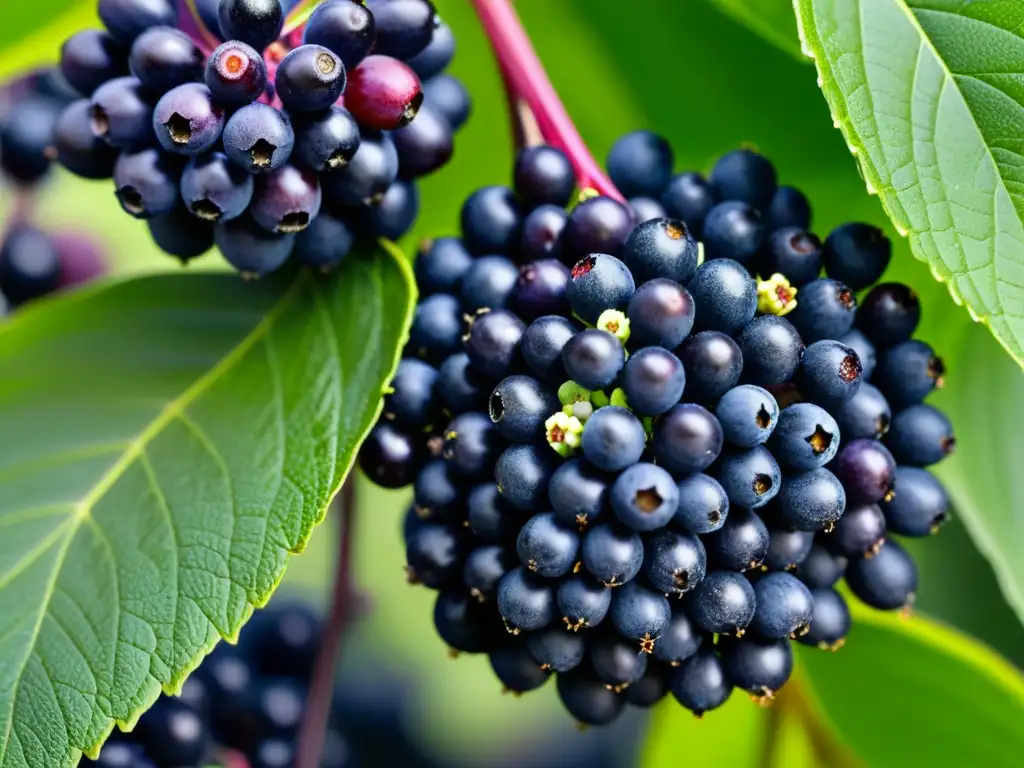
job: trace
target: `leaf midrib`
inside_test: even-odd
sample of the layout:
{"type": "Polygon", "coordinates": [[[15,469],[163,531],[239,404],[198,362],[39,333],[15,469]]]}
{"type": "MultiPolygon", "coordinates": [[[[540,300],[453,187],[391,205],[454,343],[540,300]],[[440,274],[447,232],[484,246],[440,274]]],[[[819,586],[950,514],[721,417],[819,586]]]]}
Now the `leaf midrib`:
{"type": "MultiPolygon", "coordinates": [[[[70,544],[83,521],[89,518],[94,507],[143,453],[146,447],[175,419],[181,416],[188,407],[236,364],[272,329],[283,312],[290,306],[298,291],[308,279],[309,272],[304,270],[291,283],[274,305],[248,334],[211,368],[178,396],[171,400],[123,451],[119,458],[103,475],[89,493],[73,506],[73,514],[54,531],[65,529],[64,540],[59,551],[27,646],[29,650],[11,687],[11,713],[5,725],[0,759],[4,759],[9,749],[19,687],[46,615],[70,544]]],[[[38,547],[38,554],[32,559],[19,563],[19,571],[23,571],[51,547],[38,547]]],[[[46,540],[49,546],[56,537],[55,531],[46,540]]]]}

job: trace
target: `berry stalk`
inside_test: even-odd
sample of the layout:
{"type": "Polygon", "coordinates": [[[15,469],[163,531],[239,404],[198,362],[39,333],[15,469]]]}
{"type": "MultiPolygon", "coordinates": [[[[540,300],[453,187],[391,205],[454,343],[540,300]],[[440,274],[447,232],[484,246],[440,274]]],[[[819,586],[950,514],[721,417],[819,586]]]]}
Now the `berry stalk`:
{"type": "Polygon", "coordinates": [[[220,43],[213,32],[206,27],[199,13],[194,0],[177,0],[178,20],[179,29],[192,38],[207,57],[220,43]]]}
{"type": "Polygon", "coordinates": [[[593,158],[548,77],[510,0],[472,0],[474,7],[494,50],[512,98],[524,101],[536,118],[541,133],[547,143],[565,152],[575,169],[579,186],[582,190],[593,189],[602,194],[624,203],[624,198],[593,158]]]}

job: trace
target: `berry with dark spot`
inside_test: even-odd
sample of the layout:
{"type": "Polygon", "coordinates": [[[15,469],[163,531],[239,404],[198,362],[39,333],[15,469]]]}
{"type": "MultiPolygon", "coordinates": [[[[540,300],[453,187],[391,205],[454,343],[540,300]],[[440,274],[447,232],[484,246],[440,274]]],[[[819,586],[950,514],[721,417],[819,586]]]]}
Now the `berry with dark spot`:
{"type": "Polygon", "coordinates": [[[232,219],[242,215],[248,207],[253,195],[254,187],[253,177],[237,166],[229,162],[227,156],[219,151],[193,158],[185,169],[181,178],[181,194],[185,204],[193,215],[201,219],[213,222],[232,219]]]}
{"type": "Polygon", "coordinates": [[[826,465],[835,457],[840,445],[840,429],[828,411],[811,403],[794,403],[781,411],[776,429],[769,442],[769,447],[782,465],[800,470],[809,470],[826,465]]]}
{"type": "Polygon", "coordinates": [[[704,222],[709,212],[720,199],[718,190],[699,173],[691,172],[673,176],[661,194],[660,201],[670,217],[683,220],[696,237],[702,237],[704,222]]]}
{"type": "Polygon", "coordinates": [[[488,407],[490,418],[504,438],[512,442],[521,443],[535,442],[543,439],[545,430],[544,423],[549,416],[560,408],[560,404],[555,394],[540,384],[537,380],[527,376],[515,375],[501,381],[490,396],[488,407]]]}
{"type": "Polygon", "coordinates": [[[679,481],[679,501],[673,521],[675,525],[685,531],[695,534],[707,534],[722,528],[729,513],[729,501],[724,489],[712,476],[693,472],[679,481]]]}
{"type": "Polygon", "coordinates": [[[357,150],[347,163],[322,176],[325,200],[341,206],[366,206],[379,205],[397,178],[399,170],[399,160],[394,143],[387,133],[375,133],[364,129],[357,150]]]}
{"type": "Polygon", "coordinates": [[[171,212],[178,204],[180,196],[179,189],[183,162],[174,156],[150,148],[136,153],[122,152],[115,163],[113,174],[116,196],[123,210],[135,218],[144,219],[171,212]]]}
{"type": "Polygon", "coordinates": [[[769,531],[760,517],[754,512],[734,507],[721,528],[705,536],[703,540],[707,550],[707,557],[711,567],[731,571],[743,572],[761,565],[768,551],[769,545],[769,531]]]}
{"type": "Polygon", "coordinates": [[[899,467],[895,472],[894,496],[881,504],[888,528],[899,534],[918,537],[934,534],[948,518],[949,500],[947,493],[939,481],[926,470],[915,467],[899,467]]]}
{"type": "Polygon", "coordinates": [[[551,258],[563,260],[563,246],[562,235],[568,216],[564,209],[554,205],[544,204],[536,208],[527,215],[523,222],[519,254],[521,261],[526,262],[541,259],[551,258]]]}
{"type": "Polygon", "coordinates": [[[825,339],[838,339],[852,328],[857,308],[855,295],[849,287],[833,279],[821,278],[810,282],[799,289],[797,307],[789,316],[790,321],[800,334],[804,342],[808,344],[825,339]]]}
{"type": "Polygon", "coordinates": [[[53,144],[57,154],[57,161],[74,175],[89,179],[103,179],[111,177],[117,154],[115,149],[93,134],[90,123],[90,103],[88,99],[80,99],[67,106],[60,114],[54,127],[53,144]]]}
{"type": "Polygon", "coordinates": [[[135,77],[118,77],[99,85],[92,95],[90,102],[90,125],[93,135],[117,149],[127,151],[138,151],[153,141],[153,109],[143,96],[141,83],[135,77]]]}
{"type": "Polygon", "coordinates": [[[698,249],[696,240],[682,220],[661,218],[647,221],[634,228],[626,242],[622,258],[637,284],[642,284],[657,278],[669,279],[681,285],[687,284],[693,276],[697,268],[698,249]]]}
{"type": "Polygon", "coordinates": [[[286,164],[259,177],[256,181],[249,212],[255,223],[269,232],[280,234],[296,234],[306,229],[319,213],[322,200],[322,192],[318,177],[313,171],[286,164]]]}
{"type": "Polygon", "coordinates": [[[734,446],[742,448],[749,448],[765,443],[772,434],[779,419],[779,409],[775,398],[767,391],[759,387],[751,385],[742,385],[732,389],[725,393],[715,408],[715,414],[721,426],[725,440],[734,446]]]}
{"type": "Polygon", "coordinates": [[[847,333],[841,336],[838,340],[855,351],[860,359],[862,367],[863,379],[869,381],[877,364],[877,354],[875,346],[859,328],[854,327],[847,333]]]}
{"type": "Polygon", "coordinates": [[[796,373],[795,380],[802,394],[811,401],[831,409],[840,406],[856,394],[863,380],[861,361],[853,349],[833,340],[822,340],[809,345],[804,351],[802,362],[796,373]]]}
{"type": "Polygon", "coordinates": [[[662,530],[654,533],[645,540],[645,554],[643,572],[648,583],[660,592],[669,595],[681,595],[690,590],[702,580],[706,571],[707,557],[704,544],[695,536],[668,530],[662,530]]]}
{"type": "Polygon", "coordinates": [[[596,324],[601,314],[607,309],[625,309],[634,293],[635,285],[633,276],[625,264],[613,256],[603,253],[591,253],[576,263],[572,268],[566,294],[571,309],[578,317],[590,324],[596,324]]]}
{"type": "Polygon", "coordinates": [[[760,508],[773,499],[779,491],[782,479],[778,464],[768,449],[760,445],[744,451],[724,453],[716,464],[713,474],[728,495],[731,505],[751,509],[760,508]]]}
{"type": "Polygon", "coordinates": [[[675,514],[678,503],[678,488],[672,476],[665,470],[653,464],[641,462],[626,468],[612,483],[609,497],[612,509],[617,519],[628,527],[641,532],[652,531],[665,526],[675,514]]]}
{"type": "Polygon", "coordinates": [[[229,118],[224,126],[222,139],[225,153],[232,161],[252,174],[265,173],[282,166],[291,156],[295,140],[294,131],[289,118],[280,111],[263,103],[253,103],[242,107],[229,118]]]}

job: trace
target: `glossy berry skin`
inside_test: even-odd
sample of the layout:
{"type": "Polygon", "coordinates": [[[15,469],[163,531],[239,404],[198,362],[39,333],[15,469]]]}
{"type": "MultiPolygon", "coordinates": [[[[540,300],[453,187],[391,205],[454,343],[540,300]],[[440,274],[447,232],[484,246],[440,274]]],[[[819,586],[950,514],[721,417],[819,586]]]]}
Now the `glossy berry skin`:
{"type": "Polygon", "coordinates": [[[229,162],[226,155],[215,152],[194,158],[187,165],[181,177],[181,194],[185,204],[193,215],[201,219],[212,222],[229,220],[240,216],[248,207],[253,195],[254,186],[253,177],[237,166],[229,162]]]}
{"type": "Polygon", "coordinates": [[[832,587],[844,574],[849,560],[845,555],[839,554],[822,544],[816,543],[795,570],[795,575],[813,591],[832,587]]]}
{"type": "Polygon", "coordinates": [[[652,446],[654,454],[659,464],[677,475],[704,471],[717,459],[722,450],[723,434],[719,422],[709,411],[698,405],[687,403],[677,405],[654,421],[652,446]]]}
{"type": "Polygon", "coordinates": [[[0,173],[11,180],[27,185],[33,184],[43,178],[49,170],[51,162],[48,156],[54,137],[54,129],[58,114],[56,106],[48,100],[33,97],[18,100],[12,114],[4,115],[0,120],[0,143],[3,147],[3,152],[0,156],[0,173]]]}
{"type": "Polygon", "coordinates": [[[494,607],[492,602],[481,603],[478,598],[461,587],[456,586],[439,592],[434,608],[434,624],[439,636],[452,650],[470,653],[484,653],[492,651],[505,643],[507,634],[494,607]]]}
{"type": "Polygon", "coordinates": [[[519,275],[519,269],[508,259],[502,256],[490,255],[473,260],[461,279],[461,297],[464,311],[471,313],[481,309],[502,309],[509,303],[519,275]]]}
{"type": "Polygon", "coordinates": [[[566,526],[559,522],[551,511],[532,516],[525,524],[518,535],[516,550],[520,561],[528,570],[546,578],[557,578],[568,574],[577,560],[580,538],[575,528],[566,526]]]}
{"type": "Polygon", "coordinates": [[[778,494],[781,482],[781,472],[777,463],[770,451],[763,446],[755,446],[754,448],[739,452],[723,454],[716,465],[714,475],[728,495],[731,505],[752,509],[760,508],[769,502],[778,494]]]}
{"type": "Polygon", "coordinates": [[[82,30],[67,38],[62,45],[60,57],[60,72],[69,85],[83,96],[88,97],[103,83],[129,73],[125,49],[120,45],[106,32],[100,30],[89,29],[82,30]]]}
{"type": "Polygon", "coordinates": [[[147,752],[159,756],[161,765],[194,765],[200,762],[207,749],[210,736],[206,723],[192,708],[183,703],[172,698],[163,697],[147,713],[145,718],[139,724],[138,740],[147,752]]]}
{"type": "Polygon", "coordinates": [[[461,212],[461,226],[465,246],[472,254],[510,254],[520,241],[522,218],[514,194],[508,188],[500,186],[488,186],[475,191],[465,200],[461,212]]]}
{"type": "Polygon", "coordinates": [[[703,543],[696,536],[665,529],[652,534],[645,542],[645,553],[643,572],[648,583],[659,592],[668,595],[681,595],[690,590],[704,578],[707,564],[707,556],[703,543]]]}
{"type": "Polygon", "coordinates": [[[815,533],[775,528],[769,530],[769,546],[762,565],[769,570],[779,570],[792,571],[806,558],[814,544],[815,533]]]}
{"type": "Polygon", "coordinates": [[[511,302],[517,314],[525,320],[530,321],[542,316],[551,315],[563,315],[568,313],[568,306],[565,296],[567,286],[569,282],[569,270],[556,259],[549,258],[533,261],[521,267],[512,293],[511,302]]]}
{"type": "Polygon", "coordinates": [[[147,149],[137,153],[122,153],[115,164],[113,175],[116,196],[123,209],[133,217],[143,219],[170,212],[178,203],[181,166],[175,159],[154,149],[147,149]]]}
{"type": "Polygon", "coordinates": [[[388,190],[398,177],[399,165],[397,151],[391,138],[386,134],[365,130],[362,134],[359,146],[347,163],[322,176],[325,200],[344,206],[367,206],[380,204],[388,190]]]}
{"type": "Polygon", "coordinates": [[[281,234],[293,234],[303,231],[319,213],[322,197],[319,181],[315,173],[308,169],[301,169],[293,165],[287,164],[269,173],[262,175],[257,179],[250,209],[251,216],[258,225],[270,232],[281,234]]]}
{"type": "Polygon", "coordinates": [[[740,331],[753,319],[757,304],[756,284],[743,265],[731,259],[721,258],[704,262],[697,270],[694,277],[687,287],[693,298],[696,310],[696,330],[716,330],[732,335],[740,331]]]}
{"type": "Polygon", "coordinates": [[[697,268],[698,249],[696,240],[681,220],[660,218],[647,221],[637,226],[630,234],[625,246],[622,258],[637,283],[641,284],[656,278],[666,278],[682,285],[687,284],[693,276],[697,268]]]}
{"type": "Polygon", "coordinates": [[[500,309],[483,313],[475,317],[469,330],[465,348],[474,369],[482,375],[494,379],[499,379],[510,373],[513,367],[518,361],[518,345],[525,330],[525,324],[513,313],[500,309]]]}
{"type": "Polygon", "coordinates": [[[441,237],[425,242],[413,264],[418,288],[422,297],[441,292],[453,293],[457,291],[459,282],[472,263],[472,258],[458,237],[441,237]]]}
{"type": "Polygon", "coordinates": [[[544,630],[527,634],[526,643],[532,657],[543,669],[558,673],[565,673],[575,668],[583,661],[586,651],[586,643],[583,637],[578,634],[565,631],[562,627],[553,626],[544,630]]]}
{"type": "Polygon", "coordinates": [[[597,468],[609,472],[618,472],[638,462],[644,450],[646,438],[643,426],[637,417],[629,410],[618,406],[606,406],[596,410],[585,424],[581,442],[584,457],[597,468]]]}
{"type": "Polygon", "coordinates": [[[148,93],[160,95],[178,85],[202,79],[204,68],[204,55],[189,36],[177,29],[166,27],[153,27],[142,33],[133,43],[129,59],[130,72],[140,81],[148,93]]]}
{"type": "Polygon", "coordinates": [[[616,257],[621,256],[625,242],[633,228],[632,215],[626,206],[610,198],[601,196],[586,200],[577,205],[571,212],[563,234],[565,243],[564,250],[565,257],[569,263],[575,263],[587,255],[596,253],[609,254],[616,257]]]}
{"type": "Polygon", "coordinates": [[[527,443],[543,440],[545,431],[544,421],[561,407],[557,397],[535,379],[521,375],[513,375],[502,380],[490,396],[488,408],[490,418],[504,438],[512,442],[527,443]]]}
{"type": "MultiPolygon", "coordinates": [[[[783,274],[792,285],[799,288],[817,278],[821,270],[822,260],[820,240],[813,234],[794,226],[787,226],[782,228],[774,229],[766,239],[761,268],[764,276],[779,273],[783,274]]],[[[798,303],[804,299],[802,292],[798,297],[798,303]]]]}
{"type": "Polygon", "coordinates": [[[861,360],[863,377],[867,382],[871,377],[877,364],[877,353],[875,345],[857,328],[855,327],[842,336],[838,340],[855,351],[861,360]]]}
{"type": "Polygon", "coordinates": [[[881,505],[888,528],[898,534],[919,537],[935,533],[948,517],[949,505],[949,498],[941,483],[926,470],[915,467],[899,467],[895,474],[896,491],[893,497],[881,505]]]}
{"type": "Polygon", "coordinates": [[[878,505],[871,503],[849,504],[842,517],[836,522],[834,531],[829,540],[831,546],[849,557],[862,556],[876,548],[886,536],[886,520],[878,505]]]}
{"type": "Polygon", "coordinates": [[[499,585],[497,600],[498,609],[507,626],[513,630],[532,631],[543,629],[555,620],[557,609],[554,589],[550,582],[531,573],[523,566],[511,571],[503,577],[499,585]]]}
{"type": "Polygon", "coordinates": [[[464,560],[470,549],[468,540],[461,526],[446,523],[421,521],[406,539],[406,554],[409,577],[431,589],[442,589],[456,584],[460,579],[464,560]]]}
{"type": "Polygon", "coordinates": [[[362,126],[378,130],[393,130],[410,124],[416,116],[424,99],[419,79],[409,66],[394,58],[376,54],[367,57],[349,73],[347,86],[345,90],[345,106],[362,126]]]}
{"type": "Polygon", "coordinates": [[[492,389],[492,383],[474,371],[467,355],[461,352],[449,355],[439,367],[438,374],[437,392],[442,406],[452,413],[456,414],[476,410],[486,410],[490,393],[492,389]]]}
{"type": "Polygon", "coordinates": [[[491,474],[498,456],[506,445],[495,426],[486,414],[478,412],[469,412],[456,415],[444,430],[444,442],[442,454],[450,467],[461,476],[471,478],[482,478],[491,474]]]}
{"type": "Polygon", "coordinates": [[[661,194],[660,201],[664,207],[667,215],[684,221],[695,237],[701,237],[706,216],[715,204],[720,201],[718,190],[698,173],[690,172],[673,176],[661,194]]]}
{"type": "Polygon", "coordinates": [[[667,672],[661,664],[649,663],[644,675],[640,679],[629,686],[624,693],[627,702],[637,708],[650,709],[660,702],[668,693],[667,672]]]}
{"type": "Polygon", "coordinates": [[[89,179],[103,179],[111,177],[117,154],[115,149],[93,134],[90,122],[90,103],[88,99],[80,99],[67,106],[60,114],[54,127],[53,143],[57,153],[57,161],[65,168],[75,175],[89,179]]]}
{"type": "MultiPolygon", "coordinates": [[[[690,337],[678,348],[677,353],[683,363],[687,373],[687,384],[686,393],[687,399],[709,404],[717,400],[739,382],[744,366],[743,355],[737,343],[726,334],[716,331],[703,331],[690,337]]],[[[646,286],[641,286],[638,295],[646,286]]]]}
{"type": "Polygon", "coordinates": [[[684,477],[679,482],[679,502],[673,524],[682,530],[695,534],[707,534],[722,528],[729,512],[729,500],[718,481],[706,474],[694,473],[684,477]]]}
{"type": "Polygon", "coordinates": [[[905,607],[912,601],[917,588],[918,576],[917,568],[911,556],[896,542],[890,539],[881,546],[876,554],[869,558],[858,558],[851,561],[846,572],[846,583],[854,594],[861,600],[870,606],[884,610],[891,610],[905,607]]]}
{"type": "Polygon", "coordinates": [[[374,50],[380,53],[402,59],[408,59],[420,53],[430,44],[437,21],[436,13],[433,4],[428,0],[368,0],[367,6],[374,16],[377,36],[374,50]]]}
{"type": "Polygon", "coordinates": [[[921,309],[918,295],[907,286],[899,283],[884,283],[875,286],[864,299],[858,312],[857,321],[858,328],[880,349],[893,346],[910,339],[920,320],[921,309]]]}
{"type": "Polygon", "coordinates": [[[642,284],[635,292],[629,302],[626,314],[630,322],[631,340],[634,344],[662,346],[667,349],[676,349],[689,334],[693,326],[695,315],[693,299],[685,288],[670,279],[658,278],[642,284]]]}
{"type": "Polygon", "coordinates": [[[674,160],[671,147],[665,139],[649,131],[634,131],[619,138],[609,151],[606,164],[613,183],[624,196],[631,197],[643,195],[656,198],[667,185],[671,176],[674,160]]]}
{"type": "MultiPolygon", "coordinates": [[[[290,51],[279,64],[275,76],[276,92],[288,113],[317,112],[330,108],[346,88],[346,75],[345,68],[339,57],[326,47],[312,44],[304,44],[290,51]]],[[[379,126],[367,122],[370,127],[391,128],[395,125],[379,126]]]]}
{"type": "Polygon", "coordinates": [[[809,400],[830,409],[840,406],[856,394],[863,380],[861,361],[852,349],[835,340],[822,340],[809,345],[804,351],[801,364],[796,373],[796,382],[802,394],[809,400]]]}
{"type": "Polygon", "coordinates": [[[414,119],[408,124],[392,132],[391,137],[394,143],[399,157],[400,175],[406,179],[420,178],[434,172],[446,164],[454,152],[453,131],[449,123],[439,111],[428,105],[421,106],[414,119]]]}
{"type": "Polygon", "coordinates": [[[873,378],[873,383],[880,389],[894,409],[899,410],[921,402],[930,393],[943,385],[945,366],[941,358],[937,357],[930,346],[923,342],[910,339],[889,349],[881,356],[873,378]]]}
{"type": "Polygon", "coordinates": [[[606,586],[618,586],[629,582],[639,573],[644,555],[644,547],[642,541],[637,533],[616,523],[604,523],[589,528],[582,538],[580,553],[584,568],[596,579],[606,586]]]}
{"type": "Polygon", "coordinates": [[[241,272],[263,277],[281,267],[291,254],[294,246],[295,235],[290,234],[279,234],[271,233],[254,223],[249,216],[242,216],[230,221],[218,223],[215,228],[215,242],[225,259],[241,272]]]}
{"type": "Polygon", "coordinates": [[[267,84],[267,70],[262,56],[252,47],[238,40],[233,40],[220,45],[210,54],[205,71],[205,81],[215,100],[226,106],[242,106],[252,103],[263,94],[267,84]]]}
{"type": "Polygon", "coordinates": [[[223,133],[223,144],[225,153],[232,161],[252,174],[265,173],[280,167],[288,161],[294,147],[294,130],[288,117],[278,110],[261,103],[253,103],[240,108],[225,123],[223,133]]]}
{"type": "Polygon", "coordinates": [[[769,206],[777,190],[776,174],[772,165],[765,157],[754,151],[746,149],[739,149],[722,156],[715,165],[710,176],[710,180],[720,192],[723,200],[738,200],[763,210],[769,206]]]}
{"type": "Polygon", "coordinates": [[[829,278],[821,278],[808,283],[799,290],[797,307],[789,316],[790,321],[800,334],[805,343],[809,344],[824,339],[838,339],[852,328],[857,307],[853,291],[845,285],[829,278]]]}
{"type": "Polygon", "coordinates": [[[737,336],[736,341],[742,356],[742,381],[764,387],[780,386],[790,380],[799,367],[805,353],[805,346],[798,332],[787,319],[771,315],[754,318],[737,336]]]}
{"type": "Polygon", "coordinates": [[[463,322],[460,305],[456,298],[446,293],[438,293],[424,299],[417,304],[410,333],[409,348],[416,356],[424,358],[429,362],[440,362],[459,350],[463,328],[463,322]]]}
{"type": "Polygon", "coordinates": [[[559,612],[564,625],[563,629],[577,632],[582,628],[595,627],[603,621],[610,608],[613,590],[586,576],[575,576],[561,582],[558,587],[556,598],[559,612]]]}
{"type": "Polygon", "coordinates": [[[809,589],[794,576],[786,572],[776,571],[764,575],[757,579],[753,585],[757,606],[750,628],[761,637],[781,639],[796,634],[801,634],[810,622],[813,610],[813,602],[809,589]]]}
{"type": "Polygon", "coordinates": [[[667,471],[655,465],[641,462],[628,467],[612,484],[609,498],[614,514],[619,521],[632,529],[643,532],[656,530],[667,524],[675,514],[678,502],[678,489],[675,481],[667,471]]]}
{"type": "Polygon", "coordinates": [[[725,393],[715,408],[715,414],[722,428],[724,439],[732,445],[741,448],[749,448],[765,443],[772,434],[779,419],[779,409],[775,398],[767,391],[759,387],[751,385],[740,385],[725,393]]]}
{"type": "Polygon", "coordinates": [[[391,383],[392,392],[386,396],[384,406],[385,419],[406,427],[421,428],[428,426],[435,417],[436,398],[434,389],[438,376],[437,369],[423,361],[413,358],[405,358],[400,363],[391,383]]]}
{"type": "Polygon", "coordinates": [[[841,517],[846,505],[846,494],[842,485],[835,475],[826,469],[820,468],[802,473],[787,475],[783,480],[777,503],[772,507],[772,516],[773,522],[794,530],[815,531],[826,529],[841,517]]]}
{"type": "Polygon", "coordinates": [[[740,508],[734,507],[722,527],[704,538],[709,564],[712,568],[741,572],[760,566],[768,552],[769,544],[769,532],[763,521],[756,513],[740,508]]]}
{"type": "Polygon", "coordinates": [[[632,640],[640,641],[641,650],[652,650],[651,646],[671,617],[670,603],[662,594],[649,590],[636,581],[632,581],[613,591],[612,600],[609,616],[612,624],[622,637],[632,640]]]}
{"type": "Polygon", "coordinates": [[[515,642],[497,648],[489,653],[489,660],[493,671],[505,689],[519,693],[535,690],[548,681],[549,673],[541,668],[530,653],[525,642],[515,642]]]}
{"type": "Polygon", "coordinates": [[[389,186],[379,203],[361,209],[357,214],[357,221],[364,233],[377,237],[381,237],[396,241],[410,231],[419,213],[419,192],[416,183],[399,179],[389,186]]]}
{"type": "Polygon", "coordinates": [[[212,223],[197,218],[183,205],[179,205],[167,213],[148,219],[146,223],[155,244],[164,252],[177,258],[185,263],[204,254],[214,246],[214,227],[212,223]]]}
{"type": "Polygon", "coordinates": [[[364,4],[355,0],[328,0],[315,9],[308,21],[303,36],[303,43],[323,46],[333,51],[341,60],[346,70],[354,68],[372,49],[376,36],[376,28],[374,15],[364,4]]]}
{"type": "Polygon", "coordinates": [[[0,242],[0,294],[13,306],[50,294],[60,286],[61,261],[56,242],[42,230],[25,225],[15,225],[0,242]]]}
{"type": "Polygon", "coordinates": [[[569,673],[557,675],[557,687],[560,700],[570,715],[580,722],[592,726],[602,726],[610,724],[621,714],[626,702],[623,697],[607,687],[603,682],[581,666],[569,673]]]}
{"type": "Polygon", "coordinates": [[[565,345],[580,329],[569,320],[559,316],[545,316],[533,321],[523,334],[521,345],[521,352],[524,360],[533,373],[549,383],[560,383],[565,380],[566,375],[562,360],[562,352],[565,345]]]}
{"type": "Polygon", "coordinates": [[[765,232],[760,213],[751,206],[737,200],[729,200],[715,206],[708,214],[704,222],[703,237],[706,258],[710,260],[725,258],[734,260],[746,266],[752,266],[765,238],[765,232]]]}
{"type": "Polygon", "coordinates": [[[197,155],[211,149],[220,138],[225,124],[224,109],[215,103],[209,89],[202,83],[187,83],[173,88],[161,97],[153,111],[153,129],[162,147],[167,151],[187,155],[197,155]]]}
{"type": "Polygon", "coordinates": [[[825,409],[811,403],[795,403],[782,410],[777,427],[769,443],[770,449],[781,464],[793,469],[808,470],[824,466],[834,458],[840,447],[840,432],[835,420],[825,409]]]}
{"type": "Polygon", "coordinates": [[[671,673],[669,679],[670,690],[681,705],[699,716],[724,704],[732,692],[732,684],[728,681],[720,659],[711,648],[700,650],[671,673]]]}
{"type": "MultiPolygon", "coordinates": [[[[648,664],[648,655],[638,651],[635,644],[613,632],[603,632],[590,643],[589,654],[590,663],[599,678],[607,685],[618,690],[624,689],[642,677],[648,664]]],[[[615,602],[615,597],[613,593],[613,607],[615,602]]]]}
{"type": "Polygon", "coordinates": [[[569,284],[566,290],[566,296],[573,312],[588,323],[595,324],[603,311],[610,309],[625,309],[635,290],[634,278],[627,266],[617,258],[605,253],[592,253],[579,261],[572,267],[569,284]]]}
{"type": "Polygon", "coordinates": [[[720,634],[730,634],[746,628],[752,619],[755,611],[755,597],[753,588],[745,576],[735,571],[708,571],[705,577],[684,599],[685,610],[692,621],[703,631],[720,634]]]}
{"type": "Polygon", "coordinates": [[[551,146],[541,145],[521,149],[516,157],[513,175],[515,192],[522,203],[531,208],[543,205],[552,205],[562,209],[568,205],[576,185],[575,172],[567,156],[560,150],[551,146]]]}
{"type": "Polygon", "coordinates": [[[888,265],[891,257],[891,243],[882,231],[875,226],[864,223],[852,222],[840,226],[831,232],[826,239],[823,250],[826,271],[829,276],[848,285],[854,291],[862,290],[878,282],[888,265]]]}
{"type": "Polygon", "coordinates": [[[474,486],[467,495],[467,520],[471,531],[480,542],[500,544],[514,543],[522,524],[525,520],[524,514],[504,502],[493,481],[474,486]]]}
{"type": "Polygon", "coordinates": [[[582,459],[573,459],[562,464],[551,477],[548,491],[549,501],[558,520],[564,524],[578,526],[581,530],[602,518],[608,505],[608,495],[611,478],[582,459]]]}
{"type": "Polygon", "coordinates": [[[752,637],[726,643],[720,651],[722,664],[728,679],[733,685],[755,696],[769,696],[783,687],[790,677],[793,667],[793,652],[790,643],[785,639],[768,639],[752,637]]]}
{"type": "Polygon", "coordinates": [[[822,588],[811,591],[814,608],[809,631],[796,639],[801,643],[824,649],[836,649],[844,641],[852,626],[852,619],[844,598],[832,588],[822,588]]]}
{"type": "Polygon", "coordinates": [[[121,150],[132,151],[137,150],[151,143],[153,137],[151,116],[153,108],[143,98],[140,81],[133,77],[119,77],[100,85],[92,94],[90,115],[92,132],[111,146],[121,150]]]}
{"type": "Polygon", "coordinates": [[[527,261],[549,258],[562,260],[562,235],[568,216],[564,209],[554,205],[545,204],[537,207],[528,214],[523,221],[522,236],[519,250],[520,260],[527,261]]]}
{"type": "Polygon", "coordinates": [[[140,34],[149,28],[158,26],[175,27],[178,20],[175,4],[170,0],[100,0],[98,7],[99,17],[110,34],[124,47],[129,47],[140,34]]]}
{"type": "Polygon", "coordinates": [[[626,395],[629,405],[636,413],[646,416],[656,416],[666,412],[679,402],[683,394],[686,378],[682,364],[676,356],[662,347],[645,347],[631,354],[622,372],[620,384],[626,395]]]}
{"type": "Polygon", "coordinates": [[[425,80],[441,73],[450,63],[454,56],[456,48],[455,37],[450,27],[439,19],[436,19],[428,46],[414,56],[405,60],[421,79],[425,80]]]}
{"type": "Polygon", "coordinates": [[[471,113],[471,103],[469,95],[465,87],[458,79],[447,74],[440,74],[423,83],[424,102],[442,114],[454,130],[458,131],[465,123],[471,113]]]}
{"type": "Polygon", "coordinates": [[[495,470],[495,477],[502,499],[513,507],[528,511],[538,509],[546,498],[549,481],[558,464],[558,456],[548,446],[516,445],[505,450],[498,459],[495,470]]]}
{"type": "Polygon", "coordinates": [[[653,653],[655,659],[676,666],[681,662],[692,656],[702,647],[705,637],[695,626],[680,607],[680,603],[676,602],[672,604],[672,613],[656,642],[653,653]]]}
{"type": "Polygon", "coordinates": [[[893,493],[895,485],[896,462],[887,448],[880,441],[864,438],[846,442],[831,466],[832,471],[845,487],[848,500],[852,503],[877,503],[893,493]]]}
{"type": "Polygon", "coordinates": [[[567,341],[562,351],[562,362],[569,377],[578,384],[588,390],[597,390],[607,388],[616,381],[625,365],[625,353],[619,341],[610,332],[589,328],[576,334],[567,341]]]}
{"type": "Polygon", "coordinates": [[[278,37],[282,29],[284,14],[280,0],[221,0],[218,7],[219,29],[224,40],[240,40],[259,51],[263,50],[278,37]]]}
{"type": "Polygon", "coordinates": [[[804,230],[809,229],[811,220],[811,208],[806,196],[796,188],[789,186],[779,186],[765,213],[766,223],[770,229],[775,230],[792,227],[804,230]]]}
{"type": "Polygon", "coordinates": [[[668,218],[663,206],[656,199],[645,197],[633,197],[628,200],[628,205],[635,225],[637,226],[651,220],[668,218]]]}
{"type": "Polygon", "coordinates": [[[459,517],[461,512],[461,501],[465,491],[465,480],[445,459],[433,458],[424,464],[415,478],[414,498],[416,514],[422,519],[436,521],[453,520],[459,517]]]}

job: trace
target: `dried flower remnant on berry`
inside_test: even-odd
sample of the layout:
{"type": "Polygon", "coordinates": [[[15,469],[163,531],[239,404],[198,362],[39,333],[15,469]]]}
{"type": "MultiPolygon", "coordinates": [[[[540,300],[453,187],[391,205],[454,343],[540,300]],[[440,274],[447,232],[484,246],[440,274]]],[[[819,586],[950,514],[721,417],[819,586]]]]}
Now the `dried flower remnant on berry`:
{"type": "Polygon", "coordinates": [[[564,457],[569,457],[579,449],[583,430],[583,423],[574,416],[570,416],[560,411],[549,417],[545,422],[546,438],[549,445],[560,455],[564,457]]]}
{"type": "Polygon", "coordinates": [[[759,280],[757,288],[758,302],[757,308],[760,313],[784,316],[797,307],[796,296],[798,289],[790,284],[789,280],[782,274],[775,273],[766,280],[759,280]]]}

